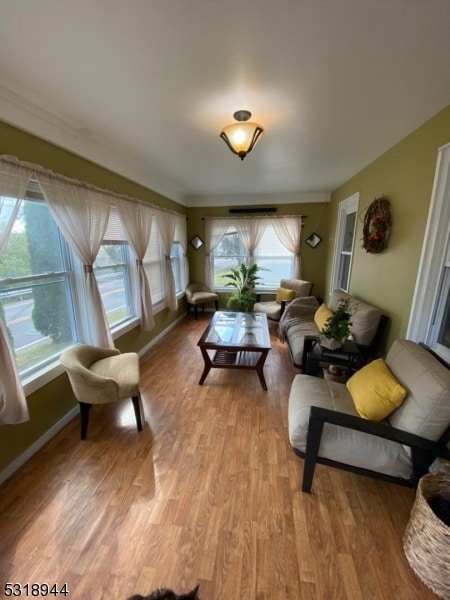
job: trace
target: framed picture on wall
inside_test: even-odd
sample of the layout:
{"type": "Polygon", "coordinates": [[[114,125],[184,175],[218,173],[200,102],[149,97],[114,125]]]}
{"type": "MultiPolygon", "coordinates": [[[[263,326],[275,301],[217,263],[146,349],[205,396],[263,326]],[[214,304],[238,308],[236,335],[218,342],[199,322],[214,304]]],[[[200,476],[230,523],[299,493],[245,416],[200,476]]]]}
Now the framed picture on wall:
{"type": "Polygon", "coordinates": [[[313,231],[305,240],[305,242],[312,248],[316,248],[321,241],[322,241],[322,239],[319,235],[314,232],[313,231]]]}
{"type": "Polygon", "coordinates": [[[191,246],[196,250],[198,250],[203,244],[203,240],[197,235],[190,240],[190,242],[191,246]]]}

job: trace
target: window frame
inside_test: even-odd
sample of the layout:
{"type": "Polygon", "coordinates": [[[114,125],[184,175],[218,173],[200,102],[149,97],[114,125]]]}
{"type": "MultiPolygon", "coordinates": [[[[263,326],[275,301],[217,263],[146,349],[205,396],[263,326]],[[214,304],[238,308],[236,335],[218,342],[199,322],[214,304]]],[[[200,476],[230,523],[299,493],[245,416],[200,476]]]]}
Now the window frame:
{"type": "MultiPolygon", "coordinates": [[[[74,273],[73,256],[67,243],[55,222],[58,238],[58,244],[63,268],[57,271],[43,272],[15,277],[8,277],[1,280],[1,286],[24,285],[26,289],[32,288],[35,282],[44,281],[57,283],[63,277],[65,287],[69,289],[65,293],[70,295],[68,306],[70,322],[70,328],[72,332],[72,340],[71,344],[78,343],[80,336],[79,320],[77,316],[77,309],[73,300],[76,287],[74,273]]],[[[29,383],[40,379],[43,373],[53,371],[54,367],[59,365],[60,352],[38,362],[31,366],[18,371],[20,379],[26,393],[30,393],[42,385],[30,388],[29,383]]],[[[43,195],[36,191],[36,183],[31,179],[23,200],[22,208],[25,202],[35,202],[44,205],[51,215],[47,204],[43,195]]]]}
{"type": "Polygon", "coordinates": [[[330,294],[335,289],[340,288],[347,292],[349,291],[350,285],[353,259],[357,225],[357,218],[359,203],[359,191],[339,203],[338,210],[333,261],[331,276],[331,283],[330,294]],[[350,214],[355,214],[355,220],[351,250],[344,250],[344,240],[346,221],[350,214]],[[350,257],[346,287],[340,286],[342,259],[345,255],[350,257]]]}
{"type": "MultiPolygon", "coordinates": [[[[216,257],[216,251],[226,236],[235,235],[239,237],[239,233],[234,224],[230,221],[230,226],[217,246],[211,254],[211,258],[213,278],[215,277],[215,258],[228,259],[238,259],[238,267],[242,262],[249,266],[250,262],[250,255],[241,241],[243,251],[242,255],[221,255],[216,257]]],[[[285,259],[291,261],[291,270],[290,274],[281,275],[277,283],[264,284],[264,270],[258,271],[258,276],[262,277],[262,281],[259,281],[255,287],[255,292],[260,293],[272,293],[276,291],[279,286],[279,280],[283,278],[294,278],[295,264],[295,254],[285,249],[286,253],[286,257],[280,256],[275,258],[283,260],[285,259]]],[[[214,280],[214,290],[221,292],[225,292],[229,291],[229,287],[216,285],[214,280]]],[[[258,264],[258,250],[263,238],[255,249],[254,254],[254,262],[258,264]]],[[[266,226],[266,232],[268,228],[272,228],[274,236],[278,238],[272,223],[268,222],[266,226]]],[[[261,255],[264,258],[274,259],[269,255],[261,255]]],[[[281,241],[280,246],[284,247],[281,241]]]]}
{"type": "Polygon", "coordinates": [[[446,312],[440,309],[443,303],[442,294],[443,288],[448,282],[450,266],[450,143],[439,149],[430,204],[416,283],[407,331],[406,335],[408,339],[418,342],[422,341],[429,346],[446,361],[450,362],[450,349],[436,341],[446,312]]]}

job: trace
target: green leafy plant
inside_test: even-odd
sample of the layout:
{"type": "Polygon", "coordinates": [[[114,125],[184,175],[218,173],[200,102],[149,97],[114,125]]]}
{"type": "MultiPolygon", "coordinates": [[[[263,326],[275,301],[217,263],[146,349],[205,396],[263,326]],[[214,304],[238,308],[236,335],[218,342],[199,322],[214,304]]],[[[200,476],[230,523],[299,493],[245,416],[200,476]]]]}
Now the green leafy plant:
{"type": "Polygon", "coordinates": [[[332,316],[327,319],[320,333],[324,337],[330,340],[335,340],[341,343],[347,339],[350,333],[350,328],[352,324],[351,318],[354,312],[354,308],[351,304],[351,298],[342,298],[332,316]]]}
{"type": "Polygon", "coordinates": [[[227,297],[227,307],[238,312],[252,312],[256,297],[252,291],[257,281],[262,279],[256,275],[259,269],[258,265],[253,264],[248,267],[242,262],[239,268],[231,268],[229,273],[224,274],[224,279],[229,280],[226,286],[235,288],[233,292],[227,297]]]}

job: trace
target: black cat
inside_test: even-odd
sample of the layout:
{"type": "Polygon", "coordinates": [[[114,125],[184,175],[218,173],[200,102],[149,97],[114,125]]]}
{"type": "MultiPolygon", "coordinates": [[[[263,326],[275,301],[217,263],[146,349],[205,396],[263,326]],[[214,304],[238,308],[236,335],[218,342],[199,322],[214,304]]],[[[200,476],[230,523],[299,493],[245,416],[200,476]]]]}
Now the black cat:
{"type": "Polygon", "coordinates": [[[186,594],[177,594],[169,589],[159,589],[154,591],[146,596],[138,595],[134,595],[127,600],[200,600],[198,594],[199,584],[195,588],[186,594]]]}

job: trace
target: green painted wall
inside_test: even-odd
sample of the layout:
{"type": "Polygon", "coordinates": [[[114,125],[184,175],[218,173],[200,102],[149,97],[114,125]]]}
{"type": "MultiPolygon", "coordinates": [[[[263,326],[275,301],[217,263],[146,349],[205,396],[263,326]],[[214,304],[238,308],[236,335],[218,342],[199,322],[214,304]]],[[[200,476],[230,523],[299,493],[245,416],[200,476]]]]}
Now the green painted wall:
{"type": "MultiPolygon", "coordinates": [[[[359,215],[351,277],[350,292],[380,307],[390,319],[384,349],[388,349],[394,339],[405,337],[410,313],[431,197],[435,170],[439,148],[450,141],[450,106],[448,106],[369,165],[336,190],[332,195],[330,214],[331,231],[335,231],[338,203],[356,192],[360,193],[359,215]],[[361,247],[364,214],[373,199],[383,195],[390,200],[393,220],[390,245],[381,254],[368,254],[361,247]]],[[[334,239],[334,234],[328,246],[327,269],[327,282],[330,282],[334,239]]]]}
{"type": "MultiPolygon", "coordinates": [[[[314,283],[313,293],[318,296],[323,297],[325,291],[326,275],[326,263],[328,251],[328,242],[330,237],[329,226],[330,202],[325,203],[305,203],[277,205],[276,215],[304,215],[305,217],[302,233],[302,240],[306,239],[313,231],[320,235],[323,240],[314,250],[303,242],[301,247],[302,255],[302,278],[314,283]]],[[[197,234],[205,241],[205,216],[230,216],[228,207],[203,207],[201,208],[189,208],[187,230],[189,240],[197,234]]],[[[196,251],[189,245],[188,256],[190,267],[190,279],[194,282],[205,283],[205,246],[196,251]]],[[[225,308],[226,294],[220,294],[220,306],[225,308]]]]}
{"type": "MultiPolygon", "coordinates": [[[[21,160],[29,161],[53,170],[58,173],[88,182],[103,188],[143,200],[173,210],[186,214],[186,208],[144,187],[103,168],[80,157],[4,123],[0,122],[0,154],[7,154],[16,156],[21,160]]],[[[76,404],[66,375],[62,375],[27,397],[31,420],[22,424],[0,426],[0,472],[3,470],[56,423],[66,415],[76,404]]],[[[121,351],[139,351],[187,310],[184,298],[180,303],[177,311],[164,310],[155,316],[156,326],[151,332],[142,332],[138,326],[114,342],[121,351]]]]}

